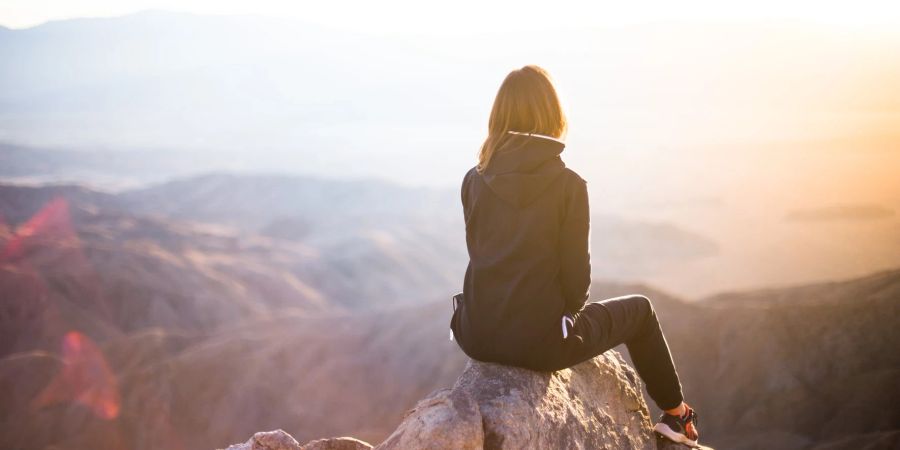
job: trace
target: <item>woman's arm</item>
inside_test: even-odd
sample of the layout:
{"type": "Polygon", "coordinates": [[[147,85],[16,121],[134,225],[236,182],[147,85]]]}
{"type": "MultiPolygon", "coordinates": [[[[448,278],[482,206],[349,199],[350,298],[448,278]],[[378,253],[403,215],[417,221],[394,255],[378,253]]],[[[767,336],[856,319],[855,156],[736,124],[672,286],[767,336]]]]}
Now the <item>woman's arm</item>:
{"type": "Polygon", "coordinates": [[[570,185],[571,187],[566,196],[565,215],[561,225],[560,240],[560,262],[561,266],[560,279],[567,313],[573,313],[579,311],[588,299],[591,280],[590,253],[590,217],[588,196],[586,182],[578,176],[570,185]]]}

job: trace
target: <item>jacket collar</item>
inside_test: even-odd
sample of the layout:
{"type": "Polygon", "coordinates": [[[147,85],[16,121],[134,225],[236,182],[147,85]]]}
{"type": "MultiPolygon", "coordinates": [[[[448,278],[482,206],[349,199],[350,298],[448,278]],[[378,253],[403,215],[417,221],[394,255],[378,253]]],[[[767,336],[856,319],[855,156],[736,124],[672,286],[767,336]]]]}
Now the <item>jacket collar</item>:
{"type": "Polygon", "coordinates": [[[558,157],[565,147],[565,142],[547,136],[527,133],[509,132],[510,136],[495,152],[484,173],[493,175],[511,172],[532,172],[547,161],[558,157]]]}
{"type": "Polygon", "coordinates": [[[552,140],[565,145],[565,141],[549,136],[540,134],[520,132],[516,131],[508,130],[507,133],[519,135],[523,135],[530,136],[547,139],[552,140]]]}
{"type": "Polygon", "coordinates": [[[559,140],[536,135],[511,133],[496,151],[482,175],[485,183],[499,198],[519,208],[529,205],[564,171],[565,167],[560,155],[566,145],[559,140]]]}

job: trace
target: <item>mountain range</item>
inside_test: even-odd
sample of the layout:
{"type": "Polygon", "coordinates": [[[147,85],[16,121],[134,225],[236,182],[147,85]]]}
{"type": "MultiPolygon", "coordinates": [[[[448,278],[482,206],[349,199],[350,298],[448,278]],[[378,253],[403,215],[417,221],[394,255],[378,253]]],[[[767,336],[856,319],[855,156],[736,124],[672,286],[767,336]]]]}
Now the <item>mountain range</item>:
{"type": "MultiPolygon", "coordinates": [[[[0,190],[0,292],[4,292],[0,320],[0,397],[0,446],[14,448],[215,448],[239,441],[259,430],[283,428],[302,441],[327,436],[351,435],[374,443],[383,440],[418,399],[453,382],[467,359],[448,337],[452,276],[464,265],[443,266],[451,257],[438,253],[425,257],[414,249],[446,230],[420,231],[395,217],[419,217],[415,201],[438,204],[427,192],[399,197],[395,214],[367,223],[329,219],[320,229],[314,202],[301,209],[271,186],[314,181],[238,179],[218,175],[114,195],[73,186],[28,187],[5,185],[0,190]],[[419,236],[411,241],[390,240],[363,252],[357,236],[367,227],[419,236]],[[265,235],[271,221],[286,212],[311,222],[298,236],[265,235]],[[348,235],[345,266],[322,255],[340,234],[340,225],[348,235]],[[219,191],[223,179],[232,204],[200,194],[219,191]],[[252,185],[274,190],[269,195],[242,194],[252,185]],[[430,292],[415,283],[435,283],[430,292]]],[[[590,291],[593,300],[634,292],[649,295],[657,309],[681,375],[688,400],[701,413],[705,444],[720,448],[893,448],[900,440],[897,379],[900,271],[888,271],[857,279],[793,287],[726,293],[688,302],[645,285],[595,281],[590,291]]],[[[346,217],[375,209],[339,194],[344,187],[326,184],[346,217]]]]}

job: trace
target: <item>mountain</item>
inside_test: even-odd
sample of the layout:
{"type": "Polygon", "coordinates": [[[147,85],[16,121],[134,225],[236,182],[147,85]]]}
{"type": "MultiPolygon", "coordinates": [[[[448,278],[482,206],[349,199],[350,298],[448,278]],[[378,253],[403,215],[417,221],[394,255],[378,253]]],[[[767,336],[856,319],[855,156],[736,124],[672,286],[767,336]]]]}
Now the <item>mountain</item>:
{"type": "MultiPolygon", "coordinates": [[[[253,188],[263,178],[231,191],[233,211],[259,214],[244,223],[241,212],[228,216],[228,202],[192,189],[169,190],[170,205],[146,192],[106,194],[74,186],[32,187],[0,185],[0,292],[4,293],[0,316],[0,408],[0,448],[214,448],[241,441],[258,430],[283,428],[302,441],[329,436],[351,435],[374,443],[385,439],[403,419],[403,413],[434,390],[449,386],[465,367],[466,357],[448,337],[452,285],[433,287],[435,295],[409,291],[409,267],[366,258],[356,230],[383,223],[347,224],[346,247],[330,247],[353,263],[356,270],[344,273],[320,252],[325,248],[317,234],[339,238],[336,230],[310,225],[305,234],[284,238],[266,236],[241,227],[268,223],[260,217],[305,211],[281,194],[259,195],[259,207],[250,210],[253,188]],[[373,289],[355,300],[339,289],[374,284],[407,293],[404,301],[379,297],[388,290],[373,289]],[[194,209],[227,225],[189,221],[194,209]],[[159,214],[135,211],[134,201],[160,205],[159,214]]],[[[592,300],[630,293],[646,293],[654,302],[681,373],[687,399],[700,412],[704,443],[720,448],[757,448],[765,444],[787,449],[889,447],[898,439],[897,359],[900,271],[890,271],[847,281],[730,293],[688,302],[643,285],[596,281],[591,290],[592,300]]],[[[438,235],[411,226],[403,232],[417,239],[384,241],[414,255],[414,247],[438,235]]],[[[450,259],[431,255],[409,263],[425,273],[438,273],[450,259]]],[[[337,216],[361,211],[390,215],[336,196],[337,216]]],[[[351,187],[330,185],[318,192],[335,194],[351,187]]],[[[309,211],[328,211],[327,206],[309,201],[309,211]]],[[[416,218],[415,206],[402,213],[416,218]]],[[[401,226],[383,231],[400,234],[401,226]]]]}
{"type": "MultiPolygon", "coordinates": [[[[324,258],[335,258],[334,264],[350,275],[356,285],[375,267],[387,267],[408,272],[406,292],[443,294],[459,286],[468,256],[462,243],[465,239],[459,191],[455,189],[409,188],[378,180],[335,180],[286,175],[210,174],[185,178],[124,192],[120,196],[139,213],[157,215],[172,219],[227,224],[242,230],[302,242],[321,249],[324,258]]],[[[591,219],[593,274],[600,279],[646,279],[668,273],[674,267],[715,256],[719,250],[718,244],[707,237],[664,222],[630,220],[607,214],[594,214],[591,219]]],[[[404,295],[401,285],[393,291],[367,286],[352,294],[356,297],[379,292],[381,298],[404,295]]]]}
{"type": "MultiPolygon", "coordinates": [[[[450,385],[467,360],[447,337],[448,303],[441,303],[369,313],[312,315],[284,314],[217,331],[199,343],[185,346],[175,334],[158,334],[109,342],[104,348],[125,396],[119,434],[134,441],[135,448],[157,448],[163,440],[177,442],[184,448],[209,448],[240,440],[260,429],[285,428],[302,441],[328,436],[350,435],[378,443],[399,423],[403,412],[431,391],[450,385]],[[132,430],[147,423],[166,431],[149,435],[133,434],[132,430]]],[[[892,309],[870,305],[877,320],[864,324],[877,344],[867,348],[853,343],[863,324],[847,322],[842,315],[830,314],[810,332],[832,328],[828,343],[840,336],[846,344],[823,346],[766,334],[779,321],[796,321],[795,328],[809,325],[809,317],[782,312],[795,306],[776,305],[754,318],[753,309],[728,309],[727,304],[695,307],[661,295],[651,294],[658,308],[684,382],[687,398],[701,412],[705,444],[722,448],[757,448],[763,444],[786,449],[824,448],[845,441],[843,448],[855,448],[866,440],[894,442],[897,408],[893,381],[897,362],[884,358],[897,343],[896,335],[883,332],[897,321],[892,309]],[[847,377],[826,367],[830,361],[851,362],[847,377]],[[810,391],[789,373],[802,366],[807,382],[816,388],[810,391]],[[828,399],[841,398],[844,408],[826,409],[828,399]],[[847,420],[848,427],[835,427],[831,421],[847,420]],[[682,317],[672,313],[673,307],[686,312],[682,317]],[[872,361],[895,368],[882,369],[872,361]],[[835,376],[833,383],[820,382],[835,376]]],[[[14,383],[16,374],[45,373],[27,388],[20,384],[15,398],[31,399],[54,370],[37,353],[4,358],[6,383],[14,383]]],[[[12,421],[2,434],[8,442],[34,442],[38,435],[12,421]]],[[[72,407],[40,411],[45,420],[64,420],[80,410],[72,407]]],[[[635,292],[629,287],[595,285],[594,291],[610,293],[635,292]]],[[[870,296],[872,284],[853,282],[856,295],[870,296]]],[[[895,273],[881,277],[896,286],[900,276],[895,273]]],[[[7,414],[24,410],[21,404],[10,403],[7,414]]],[[[70,442],[59,436],[63,448],[80,448],[70,442]]],[[[17,420],[33,423],[35,416],[19,415],[17,420]]]]}
{"type": "MultiPolygon", "coordinates": [[[[900,271],[895,270],[846,281],[718,295],[702,301],[703,312],[693,323],[703,324],[704,333],[678,333],[674,344],[684,356],[686,380],[702,380],[693,390],[699,404],[717,412],[706,421],[707,427],[742,431],[723,434],[720,446],[728,448],[757,448],[764,443],[781,442],[782,448],[863,448],[866,442],[899,444],[900,392],[895,381],[900,378],[900,353],[893,350],[900,342],[900,331],[896,326],[900,317],[900,271]],[[702,355],[690,350],[703,347],[702,355]]],[[[685,321],[685,316],[674,315],[672,321],[685,321]]],[[[874,448],[890,448],[885,444],[874,448]]]]}
{"type": "Polygon", "coordinates": [[[280,299],[282,291],[306,290],[299,298],[328,298],[333,305],[371,307],[371,299],[380,299],[381,304],[414,302],[445,295],[461,276],[459,268],[451,262],[461,260],[465,254],[450,236],[459,234],[447,213],[441,214],[422,205],[441,202],[438,195],[399,187],[386,183],[342,182],[291,177],[222,177],[203,178],[190,185],[195,189],[181,189],[177,185],[165,188],[166,194],[181,201],[164,202],[156,190],[129,191],[118,195],[105,194],[78,187],[48,187],[0,186],[0,216],[17,225],[57,198],[72,206],[81,221],[73,225],[82,240],[95,241],[113,240],[115,245],[162,245],[181,259],[191,259],[190,263],[214,266],[221,276],[257,279],[249,282],[266,283],[280,299]],[[273,233],[270,223],[314,224],[306,236],[296,235],[304,226],[289,226],[289,235],[273,233]],[[262,258],[273,258],[265,265],[278,267],[278,271],[260,275],[255,264],[262,258]],[[370,206],[377,195],[396,199],[396,203],[380,209],[370,206]],[[208,256],[191,247],[190,230],[198,230],[197,247],[209,246],[208,256]],[[211,187],[215,189],[223,182],[233,183],[235,188],[226,192],[203,193],[211,187]],[[190,219],[213,221],[200,223],[190,219]],[[242,196],[240,186],[246,187],[242,196]],[[268,237],[259,233],[275,234],[268,237]]]}
{"type": "MultiPolygon", "coordinates": [[[[283,220],[305,220],[313,224],[316,235],[343,234],[374,226],[392,227],[420,225],[409,221],[433,216],[435,222],[461,221],[461,209],[457,192],[447,189],[427,188],[412,188],[377,179],[345,180],[293,175],[213,173],[179,179],[123,192],[121,197],[132,206],[133,211],[176,219],[229,225],[239,229],[257,232],[270,228],[273,223],[283,220]]],[[[299,240],[303,240],[303,235],[289,236],[299,240]]]]}
{"type": "MultiPolygon", "coordinates": [[[[77,215],[83,210],[95,212],[93,216],[83,214],[84,220],[103,221],[95,226],[110,228],[102,234],[132,233],[165,234],[161,231],[141,230],[143,226],[127,225],[130,216],[148,227],[179,228],[178,234],[193,228],[229,237],[238,247],[241,240],[260,245],[278,255],[280,270],[286,271],[333,304],[367,308],[377,304],[408,304],[441,297],[460,286],[467,261],[461,206],[456,189],[410,188],[379,180],[337,180],[291,175],[217,173],[191,177],[110,194],[78,186],[0,186],[0,213],[12,224],[22,223],[58,196],[65,199],[77,215]]],[[[665,273],[687,261],[701,260],[716,254],[717,244],[702,236],[668,224],[626,220],[614,216],[596,215],[592,219],[594,275],[606,279],[646,278],[665,273]]],[[[100,239],[99,234],[83,238],[100,239]]]]}
{"type": "Polygon", "coordinates": [[[900,343],[900,333],[895,326],[900,318],[900,269],[851,280],[744,292],[725,293],[688,303],[641,285],[609,284],[592,287],[592,296],[605,297],[637,292],[649,294],[655,305],[683,381],[686,398],[700,412],[704,441],[715,447],[735,449],[776,448],[782,449],[894,448],[900,441],[900,407],[900,392],[894,382],[900,375],[900,354],[892,350],[900,343]]]}
{"type": "Polygon", "coordinates": [[[299,244],[275,246],[267,239],[237,236],[209,226],[171,223],[125,213],[115,197],[75,187],[36,188],[0,186],[0,218],[8,222],[0,223],[0,283],[3,287],[1,355],[35,349],[53,350],[61,336],[72,328],[84,330],[96,339],[117,337],[152,327],[195,334],[206,332],[242,319],[270,314],[274,309],[293,308],[304,311],[340,309],[340,305],[329,303],[294,266],[298,260],[310,259],[311,251],[299,244]]]}
{"type": "Polygon", "coordinates": [[[105,340],[101,347],[122,394],[121,412],[114,422],[93,417],[81,403],[70,403],[37,409],[29,408],[60,368],[61,362],[47,360],[46,353],[29,352],[15,354],[0,360],[0,386],[15,392],[4,405],[0,442],[4,445],[34,446],[51,439],[62,448],[85,448],[81,442],[99,443],[118,435],[128,448],[211,448],[235,441],[255,431],[283,424],[301,439],[350,433],[372,441],[385,434],[400,421],[403,411],[437,387],[451,383],[466,360],[447,338],[445,323],[447,305],[442,302],[419,307],[373,313],[307,315],[284,312],[275,317],[250,320],[206,335],[202,340],[188,341],[176,333],[159,330],[105,340]],[[47,437],[46,428],[51,422],[60,424],[57,432],[47,437]],[[32,381],[26,384],[19,383],[24,375],[32,381]],[[141,429],[155,430],[151,433],[137,432],[141,429]]]}
{"type": "Polygon", "coordinates": [[[163,182],[174,176],[180,176],[193,172],[196,167],[202,166],[203,156],[173,149],[157,148],[124,152],[101,148],[84,149],[75,151],[64,148],[46,148],[17,145],[0,142],[0,177],[7,182],[26,182],[32,184],[72,184],[89,185],[95,189],[120,191],[153,182],[163,182]]]}
{"type": "Polygon", "coordinates": [[[298,270],[314,273],[315,287],[333,300],[368,308],[374,300],[383,303],[408,303],[442,297],[460,283],[467,255],[465,250],[461,208],[457,193],[444,189],[406,187],[379,180],[337,180],[289,175],[254,175],[210,174],[171,181],[145,188],[126,191],[119,196],[136,214],[146,214],[171,220],[211,223],[229,226],[241,232],[268,235],[289,246],[292,241],[314,249],[318,256],[308,264],[298,263],[298,270]]]}

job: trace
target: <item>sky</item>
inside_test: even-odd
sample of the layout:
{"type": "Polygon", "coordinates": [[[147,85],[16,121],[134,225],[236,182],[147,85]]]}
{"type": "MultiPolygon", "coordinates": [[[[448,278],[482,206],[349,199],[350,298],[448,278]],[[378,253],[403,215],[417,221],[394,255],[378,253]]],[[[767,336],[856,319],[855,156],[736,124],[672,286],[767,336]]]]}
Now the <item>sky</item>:
{"type": "Polygon", "coordinates": [[[12,28],[27,28],[47,21],[86,17],[116,16],[149,9],[157,9],[208,14],[252,14],[299,19],[335,28],[378,33],[406,32],[448,34],[494,30],[505,31],[597,26],[611,26],[664,21],[714,21],[791,20],[822,24],[885,28],[900,26],[900,2],[893,0],[831,1],[805,1],[759,0],[751,2],[725,2],[714,0],[630,2],[566,1],[543,1],[525,0],[505,1],[459,0],[452,2],[427,2],[419,0],[345,1],[207,0],[0,0],[0,24],[12,28]]]}

